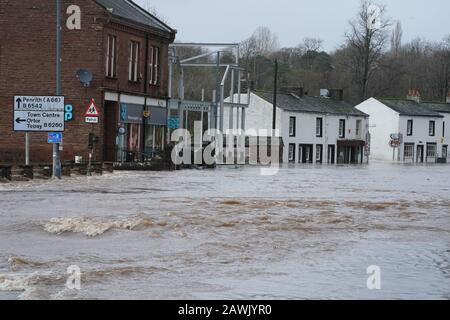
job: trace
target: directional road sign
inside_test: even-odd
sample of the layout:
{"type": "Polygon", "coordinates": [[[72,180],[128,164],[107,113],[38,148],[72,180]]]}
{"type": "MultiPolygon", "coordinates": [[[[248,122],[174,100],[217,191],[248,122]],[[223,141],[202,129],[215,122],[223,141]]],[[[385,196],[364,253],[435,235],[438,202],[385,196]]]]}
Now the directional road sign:
{"type": "Polygon", "coordinates": [[[31,132],[63,132],[65,128],[64,123],[64,96],[14,96],[14,131],[31,132]]]}

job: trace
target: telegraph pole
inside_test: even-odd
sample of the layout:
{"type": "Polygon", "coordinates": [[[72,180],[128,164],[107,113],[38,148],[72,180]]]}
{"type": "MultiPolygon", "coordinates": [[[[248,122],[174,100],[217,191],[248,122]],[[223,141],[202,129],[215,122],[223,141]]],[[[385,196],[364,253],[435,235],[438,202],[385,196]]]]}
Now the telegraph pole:
{"type": "MultiPolygon", "coordinates": [[[[56,95],[59,96],[61,95],[61,0],[56,0],[56,60],[56,95]]],[[[53,143],[53,178],[61,179],[61,167],[60,158],[59,143],[53,143]]]]}
{"type": "Polygon", "coordinates": [[[275,136],[276,125],[277,105],[277,101],[278,81],[278,61],[279,60],[275,59],[274,70],[274,81],[273,100],[273,122],[272,127],[273,131],[272,132],[272,136],[275,136]]]}

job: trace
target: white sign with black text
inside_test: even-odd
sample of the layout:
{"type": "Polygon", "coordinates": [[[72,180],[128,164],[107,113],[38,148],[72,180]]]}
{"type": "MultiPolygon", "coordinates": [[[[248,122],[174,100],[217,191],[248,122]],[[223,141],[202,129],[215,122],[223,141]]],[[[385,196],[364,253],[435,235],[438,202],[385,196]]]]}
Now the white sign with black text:
{"type": "Polygon", "coordinates": [[[14,96],[14,131],[25,132],[64,132],[65,127],[64,106],[64,96],[14,96]]]}

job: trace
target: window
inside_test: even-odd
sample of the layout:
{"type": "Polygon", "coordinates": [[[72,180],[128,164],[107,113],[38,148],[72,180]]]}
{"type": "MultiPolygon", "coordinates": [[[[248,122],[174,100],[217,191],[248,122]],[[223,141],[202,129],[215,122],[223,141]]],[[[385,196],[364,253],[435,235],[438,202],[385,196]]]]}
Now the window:
{"type": "Polygon", "coordinates": [[[361,134],[362,120],[356,120],[356,135],[358,138],[361,134]]]}
{"type": "Polygon", "coordinates": [[[322,163],[323,150],[323,146],[321,145],[316,145],[316,163],[322,163]]]}
{"type": "Polygon", "coordinates": [[[295,144],[289,144],[289,162],[295,162],[295,144]]]}
{"type": "Polygon", "coordinates": [[[290,137],[295,137],[296,135],[296,117],[290,117],[289,128],[289,133],[290,137]]]}
{"type": "Polygon", "coordinates": [[[404,158],[414,159],[414,144],[409,143],[405,143],[404,148],[404,158]]]}
{"type": "Polygon", "coordinates": [[[339,138],[345,138],[345,121],[344,119],[340,119],[339,122],[339,138]]]}
{"type": "Polygon", "coordinates": [[[316,118],[316,137],[322,137],[323,135],[323,119],[321,118],[316,118]]]}
{"type": "Polygon", "coordinates": [[[113,35],[108,35],[107,43],[106,62],[106,77],[114,78],[118,75],[116,73],[117,53],[117,37],[113,35]]]}
{"type": "Polygon", "coordinates": [[[429,121],[429,136],[435,136],[435,121],[429,121]]]}
{"type": "Polygon", "coordinates": [[[158,85],[159,83],[159,73],[160,55],[160,51],[159,47],[150,47],[149,54],[150,54],[149,61],[149,84],[152,85],[158,85]]]}
{"type": "Polygon", "coordinates": [[[413,120],[408,120],[407,123],[407,136],[412,136],[413,134],[413,120]]]}
{"type": "Polygon", "coordinates": [[[445,137],[445,121],[443,122],[442,137],[445,137]]]}
{"type": "Polygon", "coordinates": [[[130,42],[129,53],[129,81],[138,82],[139,78],[138,74],[139,68],[139,57],[140,45],[138,42],[132,41],[130,42]]]}
{"type": "Polygon", "coordinates": [[[436,157],[437,145],[434,143],[427,143],[427,158],[434,158],[436,157]]]}

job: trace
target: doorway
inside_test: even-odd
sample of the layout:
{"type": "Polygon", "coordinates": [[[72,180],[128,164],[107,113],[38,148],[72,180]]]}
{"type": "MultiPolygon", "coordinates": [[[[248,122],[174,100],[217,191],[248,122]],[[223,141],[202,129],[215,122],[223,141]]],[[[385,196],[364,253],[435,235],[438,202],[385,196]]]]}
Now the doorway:
{"type": "Polygon", "coordinates": [[[117,127],[118,119],[118,105],[116,102],[106,101],[104,110],[105,114],[104,123],[105,127],[104,132],[104,161],[112,162],[116,161],[116,141],[117,133],[118,125],[117,127]]]}
{"type": "Polygon", "coordinates": [[[419,163],[423,163],[424,161],[424,145],[418,145],[417,148],[417,161],[415,162],[419,163]]]}
{"type": "Polygon", "coordinates": [[[444,145],[442,148],[442,158],[446,159],[447,161],[448,155],[448,145],[444,145]]]}
{"type": "Polygon", "coordinates": [[[328,164],[335,164],[335,145],[329,145],[328,148],[328,164]]]}
{"type": "Polygon", "coordinates": [[[305,164],[309,163],[313,163],[313,145],[311,144],[300,144],[299,147],[299,163],[305,164]]]}

